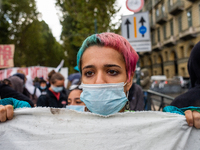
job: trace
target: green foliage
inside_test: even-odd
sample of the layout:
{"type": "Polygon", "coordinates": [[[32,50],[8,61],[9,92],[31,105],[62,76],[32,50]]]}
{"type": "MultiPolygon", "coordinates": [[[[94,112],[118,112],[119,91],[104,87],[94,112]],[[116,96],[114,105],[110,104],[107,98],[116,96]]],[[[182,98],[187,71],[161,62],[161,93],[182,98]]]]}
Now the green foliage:
{"type": "Polygon", "coordinates": [[[56,0],[56,4],[60,9],[63,14],[63,18],[61,19],[62,29],[61,39],[63,40],[64,44],[63,43],[64,48],[67,52],[67,61],[66,61],[69,68],[69,72],[73,74],[74,70],[73,67],[76,66],[76,55],[84,39],[88,36],[95,33],[95,18],[97,22],[97,27],[98,33],[110,31],[115,32],[116,30],[114,29],[115,25],[111,23],[111,19],[115,17],[115,15],[119,10],[116,9],[115,2],[117,0],[105,0],[107,1],[97,0],[56,0]]]}
{"type": "Polygon", "coordinates": [[[0,22],[0,44],[15,44],[15,49],[14,62],[15,66],[33,66],[37,65],[46,66],[56,67],[59,63],[64,57],[64,53],[63,48],[56,40],[53,36],[51,31],[48,26],[44,21],[39,21],[38,18],[39,14],[36,9],[35,0],[2,0],[1,2],[0,17],[1,21],[0,22]]]}

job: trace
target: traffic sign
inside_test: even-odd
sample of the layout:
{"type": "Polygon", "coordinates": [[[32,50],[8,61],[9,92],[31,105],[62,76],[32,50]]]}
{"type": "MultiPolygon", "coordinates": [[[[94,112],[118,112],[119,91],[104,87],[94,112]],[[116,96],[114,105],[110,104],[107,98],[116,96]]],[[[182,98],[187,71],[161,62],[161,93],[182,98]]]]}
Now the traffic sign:
{"type": "Polygon", "coordinates": [[[137,13],[132,15],[122,16],[122,36],[126,38],[129,41],[137,41],[150,40],[150,34],[149,21],[149,17],[148,12],[143,12],[141,13],[137,13]]]}
{"type": "Polygon", "coordinates": [[[127,9],[133,12],[139,12],[142,8],[144,4],[144,0],[127,0],[126,3],[126,5],[127,9]]]}
{"type": "Polygon", "coordinates": [[[134,46],[141,46],[136,48],[137,49],[136,51],[141,49],[144,48],[144,50],[146,51],[150,51],[151,49],[150,31],[149,22],[149,13],[148,12],[144,12],[140,13],[137,13],[132,15],[122,16],[122,22],[121,29],[123,38],[124,37],[131,43],[135,42],[131,45],[134,46]],[[140,42],[144,42],[144,44],[142,47],[142,43],[140,42]],[[146,44],[146,48],[145,49],[144,47],[146,44]],[[139,44],[135,43],[137,42],[139,42],[139,44]]]}

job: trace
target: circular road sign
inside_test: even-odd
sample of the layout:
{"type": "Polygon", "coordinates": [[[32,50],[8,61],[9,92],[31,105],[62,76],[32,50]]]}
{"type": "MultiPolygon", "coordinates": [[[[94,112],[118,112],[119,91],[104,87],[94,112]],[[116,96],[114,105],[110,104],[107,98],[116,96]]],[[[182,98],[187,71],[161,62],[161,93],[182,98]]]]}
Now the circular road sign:
{"type": "Polygon", "coordinates": [[[133,12],[139,12],[142,8],[144,4],[144,0],[126,0],[126,5],[127,9],[133,12]]]}

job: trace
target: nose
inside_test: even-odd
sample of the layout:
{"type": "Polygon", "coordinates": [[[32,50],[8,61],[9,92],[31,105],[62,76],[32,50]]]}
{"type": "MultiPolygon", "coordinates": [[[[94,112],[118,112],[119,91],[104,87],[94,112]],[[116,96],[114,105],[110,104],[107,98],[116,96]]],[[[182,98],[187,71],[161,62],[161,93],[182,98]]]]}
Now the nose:
{"type": "Polygon", "coordinates": [[[70,105],[76,105],[76,103],[74,99],[73,98],[70,105]]]}
{"type": "Polygon", "coordinates": [[[105,78],[105,76],[102,71],[100,71],[96,73],[96,79],[95,84],[102,84],[106,83],[105,78]]]}

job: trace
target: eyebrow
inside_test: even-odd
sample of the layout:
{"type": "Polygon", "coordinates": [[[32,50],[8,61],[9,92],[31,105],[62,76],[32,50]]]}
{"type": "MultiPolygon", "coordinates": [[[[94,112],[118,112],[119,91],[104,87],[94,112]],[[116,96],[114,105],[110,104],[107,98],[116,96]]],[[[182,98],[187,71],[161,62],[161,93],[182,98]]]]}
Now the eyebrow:
{"type": "Polygon", "coordinates": [[[83,70],[89,68],[95,68],[95,66],[93,65],[90,65],[83,67],[82,71],[83,70]]]}
{"type": "Polygon", "coordinates": [[[115,67],[122,68],[118,65],[112,64],[107,64],[103,66],[106,67],[115,67]]]}
{"type": "MultiPolygon", "coordinates": [[[[112,64],[107,64],[103,66],[106,67],[115,67],[122,68],[118,65],[112,64]]],[[[84,67],[83,66],[83,70],[89,68],[95,68],[95,66],[93,65],[89,65],[84,67]]]]}

